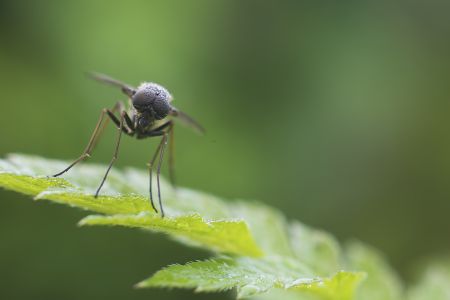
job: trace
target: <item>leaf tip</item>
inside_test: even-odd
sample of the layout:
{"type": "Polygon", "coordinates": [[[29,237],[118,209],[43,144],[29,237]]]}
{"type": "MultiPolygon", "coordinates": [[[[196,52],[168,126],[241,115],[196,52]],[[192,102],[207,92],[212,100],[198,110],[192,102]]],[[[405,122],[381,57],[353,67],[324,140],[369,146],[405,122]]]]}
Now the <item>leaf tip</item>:
{"type": "Polygon", "coordinates": [[[146,282],[146,280],[139,282],[134,285],[133,287],[137,289],[139,289],[144,288],[148,286],[146,282]]]}
{"type": "Polygon", "coordinates": [[[88,216],[87,216],[81,219],[77,224],[77,226],[80,226],[78,227],[93,225],[93,219],[94,221],[97,216],[95,215],[90,215],[88,216]]]}
{"type": "Polygon", "coordinates": [[[84,218],[80,220],[77,224],[78,227],[82,227],[88,224],[85,219],[87,218],[84,218]]]}

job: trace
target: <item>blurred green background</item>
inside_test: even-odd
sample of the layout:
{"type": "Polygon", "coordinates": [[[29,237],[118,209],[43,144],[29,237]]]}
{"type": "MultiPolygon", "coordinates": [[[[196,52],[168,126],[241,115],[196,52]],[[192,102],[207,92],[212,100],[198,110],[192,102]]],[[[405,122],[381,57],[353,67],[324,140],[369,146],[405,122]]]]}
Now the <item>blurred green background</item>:
{"type": "MultiPolygon", "coordinates": [[[[342,240],[356,238],[379,248],[406,279],[410,279],[412,267],[417,260],[449,251],[450,142],[450,2],[446,1],[197,1],[0,1],[0,70],[1,132],[0,154],[18,152],[71,160],[84,149],[101,109],[124,98],[117,90],[86,79],[82,72],[90,70],[103,72],[134,85],[144,80],[159,82],[173,93],[176,105],[199,120],[208,131],[203,138],[180,126],[176,129],[176,165],[179,184],[229,198],[255,199],[279,208],[288,216],[329,231],[342,240]]],[[[189,291],[135,290],[131,286],[167,264],[208,257],[208,253],[183,247],[162,236],[118,228],[78,228],[74,225],[86,212],[45,203],[33,203],[28,197],[1,190],[0,195],[0,299],[226,299],[230,295],[196,295],[189,291]]],[[[158,141],[126,139],[123,144],[117,166],[145,167],[158,141]]],[[[107,163],[113,152],[114,130],[110,129],[96,150],[91,161],[107,163]]]]}

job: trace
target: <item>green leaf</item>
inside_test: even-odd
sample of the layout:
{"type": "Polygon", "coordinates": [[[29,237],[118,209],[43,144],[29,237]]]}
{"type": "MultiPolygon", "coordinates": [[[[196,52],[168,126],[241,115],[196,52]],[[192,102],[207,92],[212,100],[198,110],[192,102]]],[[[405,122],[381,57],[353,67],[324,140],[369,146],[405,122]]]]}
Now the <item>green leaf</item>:
{"type": "Polygon", "coordinates": [[[295,256],[303,261],[311,267],[315,273],[323,276],[336,272],[342,268],[342,251],[336,239],[335,239],[329,234],[320,230],[314,229],[295,221],[290,224],[289,231],[289,240],[295,256]]]}
{"type": "Polygon", "coordinates": [[[164,233],[186,245],[204,248],[219,256],[206,261],[171,266],[158,272],[152,277],[139,284],[140,287],[173,287],[192,288],[198,291],[217,291],[236,288],[240,298],[261,294],[275,288],[289,290],[299,299],[351,299],[357,286],[365,275],[352,267],[353,272],[346,272],[341,248],[331,236],[321,231],[309,228],[298,222],[288,222],[281,213],[265,205],[240,201],[226,201],[205,193],[183,188],[174,189],[162,179],[162,188],[166,217],[162,218],[153,211],[148,200],[148,172],[129,168],[122,171],[112,169],[100,196],[94,199],[93,195],[106,169],[103,165],[79,164],[60,178],[46,177],[65,168],[69,163],[16,154],[0,161],[0,186],[34,196],[36,200],[48,200],[96,212],[102,214],[89,216],[80,221],[80,225],[99,225],[132,227],[164,233]]]}
{"type": "Polygon", "coordinates": [[[293,257],[293,252],[291,246],[289,243],[288,229],[288,225],[283,215],[274,209],[261,204],[240,201],[240,202],[233,203],[229,206],[231,211],[230,216],[241,218],[247,222],[253,235],[263,250],[266,255],[279,255],[293,257]]]}
{"type": "Polygon", "coordinates": [[[450,257],[448,258],[444,258],[436,259],[428,264],[425,269],[422,273],[420,281],[414,286],[409,289],[408,294],[408,300],[425,300],[429,299],[438,300],[446,300],[450,299],[450,257]]]}
{"type": "Polygon", "coordinates": [[[296,290],[305,292],[310,295],[319,296],[316,298],[325,299],[338,299],[342,300],[349,299],[353,299],[356,288],[362,280],[366,278],[366,273],[362,272],[348,272],[340,271],[330,278],[326,278],[319,282],[314,282],[311,284],[307,284],[297,285],[295,288],[296,290]]]}
{"type": "Polygon", "coordinates": [[[380,299],[387,300],[397,300],[404,299],[404,296],[402,284],[397,274],[387,263],[383,256],[374,249],[358,242],[354,242],[347,245],[346,258],[347,256],[348,269],[360,270],[367,273],[367,278],[357,290],[356,299],[367,300],[376,300],[380,299]]]}
{"type": "MultiPolygon", "coordinates": [[[[292,235],[305,242],[306,246],[296,246],[299,257],[302,256],[306,258],[305,262],[322,268],[336,266],[336,263],[347,270],[356,270],[365,274],[365,279],[358,286],[354,294],[353,298],[344,298],[349,296],[345,294],[345,290],[338,284],[339,280],[335,279],[335,285],[337,288],[334,293],[330,286],[321,293],[318,291],[311,295],[301,295],[290,292],[272,292],[258,298],[262,300],[277,299],[302,300],[333,299],[380,300],[399,300],[404,299],[403,286],[398,276],[387,263],[385,259],[374,249],[358,242],[352,242],[342,251],[337,243],[332,237],[325,233],[304,226],[295,222],[291,231],[297,231],[292,235]],[[328,261],[328,263],[321,264],[316,261],[328,261]]],[[[347,273],[342,273],[342,283],[346,281],[347,273]]],[[[422,298],[425,299],[435,299],[433,298],[422,298]]],[[[353,291],[349,288],[349,292],[353,291]]],[[[293,238],[292,241],[297,240],[293,238]]]]}
{"type": "Polygon", "coordinates": [[[158,232],[163,232],[172,235],[176,238],[185,240],[186,242],[196,246],[201,246],[219,252],[252,256],[261,256],[262,252],[255,243],[249,231],[246,223],[242,221],[223,220],[205,221],[200,215],[196,214],[174,217],[170,217],[162,218],[158,215],[151,213],[143,213],[145,214],[133,215],[93,216],[89,216],[80,221],[80,225],[119,225],[129,227],[134,227],[148,229],[158,232]]]}
{"type": "Polygon", "coordinates": [[[162,287],[193,288],[197,291],[211,291],[226,290],[237,287],[237,298],[245,298],[263,293],[273,288],[291,289],[298,292],[315,294],[321,296],[321,299],[351,299],[355,287],[363,277],[363,273],[339,272],[330,278],[311,277],[311,271],[304,265],[297,261],[285,258],[275,257],[267,257],[263,259],[241,258],[234,258],[224,257],[210,260],[194,262],[183,265],[172,265],[158,272],[150,278],[138,284],[138,287],[162,287]]]}
{"type": "MultiPolygon", "coordinates": [[[[173,217],[162,218],[154,212],[147,198],[134,192],[140,190],[138,186],[129,186],[132,181],[128,176],[140,177],[147,178],[145,173],[134,170],[129,170],[123,174],[113,170],[111,174],[116,187],[106,186],[106,194],[94,199],[93,192],[97,188],[85,176],[94,176],[100,179],[104,171],[103,167],[89,165],[77,166],[77,172],[68,177],[73,183],[60,179],[35,174],[41,172],[54,173],[68,164],[56,161],[46,160],[16,154],[11,156],[8,161],[2,160],[0,166],[0,185],[6,188],[32,195],[38,200],[44,199],[101,213],[115,215],[109,217],[95,216],[89,217],[81,221],[81,225],[119,225],[131,227],[142,227],[171,234],[176,238],[192,245],[198,245],[216,252],[254,256],[260,256],[262,252],[254,241],[246,223],[241,220],[212,220],[204,219],[197,214],[181,215],[182,209],[169,206],[168,210],[173,217]],[[128,192],[121,195],[121,191],[128,192]]],[[[167,197],[173,197],[174,192],[166,184],[167,197]]],[[[181,195],[190,193],[179,191],[181,195]]]]}

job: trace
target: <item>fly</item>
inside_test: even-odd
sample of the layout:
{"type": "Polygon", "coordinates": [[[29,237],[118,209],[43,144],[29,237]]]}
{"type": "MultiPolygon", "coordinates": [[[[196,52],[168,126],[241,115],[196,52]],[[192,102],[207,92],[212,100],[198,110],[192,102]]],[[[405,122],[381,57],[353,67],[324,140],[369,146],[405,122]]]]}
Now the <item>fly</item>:
{"type": "Polygon", "coordinates": [[[150,82],[144,82],[136,88],[102,74],[94,73],[89,75],[95,80],[120,88],[123,93],[128,97],[130,104],[128,110],[125,106],[123,102],[119,101],[110,109],[104,108],[101,113],[90,139],[83,153],[72,163],[65,169],[58,173],[52,176],[57,177],[70,170],[73,166],[89,157],[110,119],[118,127],[118,133],[113,156],[109,164],[105,174],[99,186],[96,191],[95,196],[97,198],[115,161],[117,160],[122,134],[141,139],[153,137],[162,137],[153,156],[149,163],[149,196],[152,207],[157,214],[158,210],[155,205],[152,193],[152,178],[153,168],[156,161],[158,159],[156,174],[158,193],[158,199],[161,216],[164,217],[164,211],[161,199],[160,182],[160,174],[166,146],[169,144],[169,168],[170,180],[174,185],[174,166],[173,161],[174,149],[173,145],[174,135],[174,123],[171,117],[175,117],[198,132],[204,133],[203,127],[193,119],[172,105],[172,96],[167,89],[158,84],[150,82]]]}

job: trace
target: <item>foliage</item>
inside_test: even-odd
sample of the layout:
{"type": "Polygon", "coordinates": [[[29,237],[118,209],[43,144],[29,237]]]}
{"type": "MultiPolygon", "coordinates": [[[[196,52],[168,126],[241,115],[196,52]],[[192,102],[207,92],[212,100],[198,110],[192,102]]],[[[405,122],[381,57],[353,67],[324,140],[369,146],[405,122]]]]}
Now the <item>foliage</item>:
{"type": "Polygon", "coordinates": [[[434,260],[426,266],[417,285],[412,287],[408,292],[408,300],[419,300],[426,299],[441,300],[445,300],[450,299],[450,257],[445,258],[437,259],[434,260]]]}
{"type": "MultiPolygon", "coordinates": [[[[104,225],[132,227],[163,233],[186,245],[204,248],[212,252],[214,256],[207,260],[171,265],[157,272],[149,278],[139,283],[136,287],[156,287],[191,288],[199,292],[209,292],[236,289],[238,299],[253,296],[265,299],[281,295],[286,299],[403,299],[403,289],[400,281],[381,256],[373,250],[359,243],[352,243],[343,249],[333,237],[319,230],[310,228],[298,222],[289,222],[277,211],[261,204],[241,201],[226,201],[204,193],[183,188],[174,189],[163,180],[162,186],[167,217],[162,218],[152,210],[146,195],[148,182],[147,173],[136,169],[112,170],[99,198],[92,197],[96,187],[105,170],[104,166],[85,164],[78,166],[66,174],[63,179],[45,176],[65,168],[66,162],[14,154],[0,161],[0,186],[32,196],[37,200],[49,200],[99,213],[85,217],[78,223],[82,226],[104,225]]],[[[427,276],[424,283],[411,293],[410,299],[425,299],[420,292],[434,287],[427,276]]]]}

